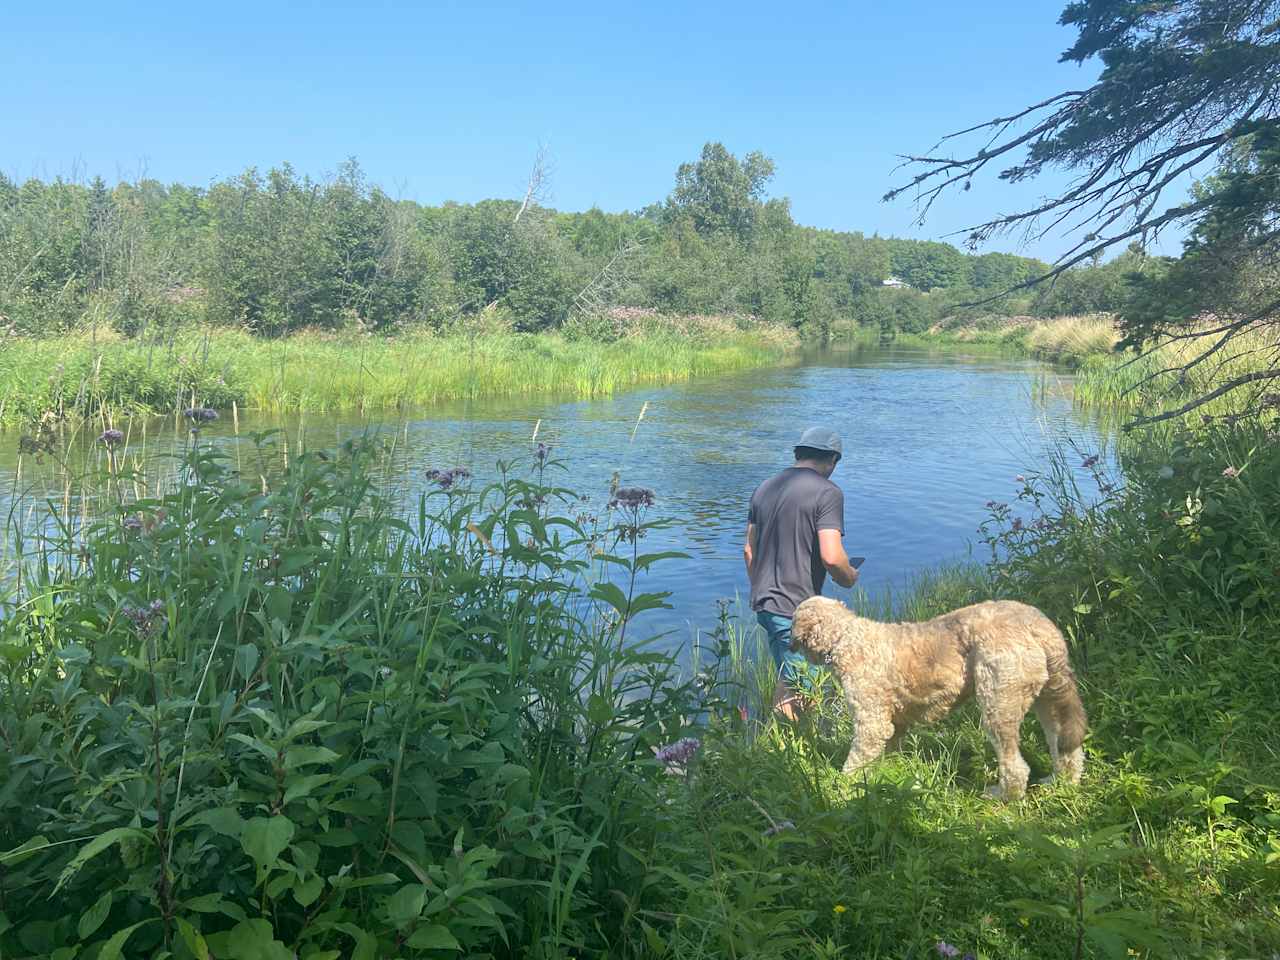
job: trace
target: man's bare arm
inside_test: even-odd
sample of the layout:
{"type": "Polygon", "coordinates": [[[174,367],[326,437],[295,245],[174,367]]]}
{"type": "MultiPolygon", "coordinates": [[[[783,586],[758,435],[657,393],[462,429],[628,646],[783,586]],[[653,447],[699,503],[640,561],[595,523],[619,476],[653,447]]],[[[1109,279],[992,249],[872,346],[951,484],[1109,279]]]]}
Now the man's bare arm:
{"type": "Polygon", "coordinates": [[[754,524],[748,523],[744,547],[744,560],[748,574],[750,576],[753,559],[756,533],[756,528],[754,524]]]}
{"type": "Polygon", "coordinates": [[[818,531],[820,556],[828,572],[837,584],[846,588],[852,587],[858,579],[858,571],[849,564],[848,556],[843,546],[841,531],[834,529],[823,529],[818,531]]]}

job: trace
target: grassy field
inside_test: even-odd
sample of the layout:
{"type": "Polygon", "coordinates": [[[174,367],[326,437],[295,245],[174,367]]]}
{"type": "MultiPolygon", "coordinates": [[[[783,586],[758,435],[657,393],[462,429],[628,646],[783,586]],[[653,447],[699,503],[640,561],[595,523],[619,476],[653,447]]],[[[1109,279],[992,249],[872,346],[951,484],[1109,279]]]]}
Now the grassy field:
{"type": "Polygon", "coordinates": [[[194,331],[157,341],[69,337],[53,341],[11,340],[0,347],[0,425],[29,422],[49,412],[75,416],[171,411],[195,405],[230,406],[273,412],[385,411],[418,408],[443,400],[552,394],[580,398],[602,396],[641,384],[665,384],[780,362],[798,345],[791,331],[758,324],[743,327],[725,318],[688,318],[646,328],[608,343],[510,332],[405,336],[393,339],[305,334],[275,341],[230,331],[194,331]]]}

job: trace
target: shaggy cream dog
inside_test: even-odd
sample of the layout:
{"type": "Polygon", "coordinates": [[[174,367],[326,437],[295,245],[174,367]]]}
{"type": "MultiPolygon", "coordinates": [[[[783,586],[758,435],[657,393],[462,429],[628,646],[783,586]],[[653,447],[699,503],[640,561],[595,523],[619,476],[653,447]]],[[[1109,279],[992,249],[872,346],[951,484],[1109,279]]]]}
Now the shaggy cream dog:
{"type": "Polygon", "coordinates": [[[1061,632],[1036,608],[1007,600],[972,605],[921,623],[883,623],[859,617],[836,600],[816,596],[798,605],[792,625],[792,649],[803,653],[810,662],[827,664],[837,675],[853,715],[855,729],[851,751],[843,768],[846,775],[874,760],[912,724],[938,721],[971,695],[976,695],[985,731],[997,751],[1000,784],[987,792],[1012,799],[1024,795],[1030,771],[1020,752],[1019,724],[1033,705],[1048,741],[1056,778],[1079,782],[1083,768],[1082,742],[1088,725],[1061,632]]]}

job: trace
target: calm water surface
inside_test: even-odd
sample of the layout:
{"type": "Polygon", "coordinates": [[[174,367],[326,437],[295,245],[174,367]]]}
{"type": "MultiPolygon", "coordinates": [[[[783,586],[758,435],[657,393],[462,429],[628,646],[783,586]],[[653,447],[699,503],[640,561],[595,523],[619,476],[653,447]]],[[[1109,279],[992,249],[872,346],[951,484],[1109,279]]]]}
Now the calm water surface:
{"type": "MultiPolygon", "coordinates": [[[[382,425],[359,417],[308,417],[281,422],[241,416],[240,432],[281,425],[294,445],[301,434],[308,448],[328,446],[372,428],[400,434],[394,480],[408,498],[427,487],[426,469],[467,466],[481,479],[494,475],[496,461],[529,457],[534,427],[567,469],[558,482],[591,496],[591,507],[603,507],[615,470],[624,484],[652,487],[659,501],[653,515],[675,518],[676,526],[651,534],[644,550],[679,549],[692,556],[655,566],[640,588],[671,591],[674,610],[645,613],[634,630],[667,631],[667,645],[687,648],[695,631],[714,625],[717,599],[745,597],[747,585],[741,557],[747,502],[756,485],[789,463],[791,446],[807,424],[829,423],[844,436],[845,455],[832,479],[846,492],[846,549],[867,557],[860,586],[872,593],[905,584],[915,573],[945,561],[965,558],[990,499],[1012,500],[1015,474],[1037,470],[1053,446],[1067,439],[1095,452],[1105,443],[1097,428],[1071,410],[1070,379],[1035,362],[894,349],[820,356],[799,364],[667,388],[641,389],[607,400],[565,402],[549,399],[454,404],[382,425]]],[[[20,484],[15,484],[16,434],[0,437],[0,508],[22,514],[58,487],[48,467],[34,469],[28,458],[20,484]]],[[[173,425],[149,425],[148,455],[173,448],[173,425]]],[[[234,448],[228,416],[204,435],[234,448]]],[[[101,456],[91,443],[80,456],[101,456]]]]}

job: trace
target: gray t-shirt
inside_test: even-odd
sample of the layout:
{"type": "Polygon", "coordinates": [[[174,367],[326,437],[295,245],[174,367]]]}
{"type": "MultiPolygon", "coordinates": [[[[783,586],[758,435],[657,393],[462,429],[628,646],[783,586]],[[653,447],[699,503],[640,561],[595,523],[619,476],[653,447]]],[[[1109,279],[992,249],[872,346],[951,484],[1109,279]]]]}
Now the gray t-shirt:
{"type": "Polygon", "coordinates": [[[752,609],[790,618],[801,601],[821,593],[827,570],[821,559],[818,536],[818,530],[833,529],[844,533],[844,501],[842,492],[835,484],[808,467],[792,467],[761,484],[751,498],[748,520],[757,529],[750,571],[752,609]]]}

